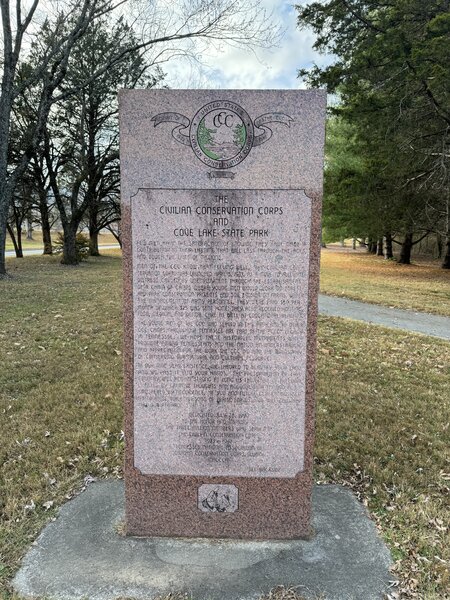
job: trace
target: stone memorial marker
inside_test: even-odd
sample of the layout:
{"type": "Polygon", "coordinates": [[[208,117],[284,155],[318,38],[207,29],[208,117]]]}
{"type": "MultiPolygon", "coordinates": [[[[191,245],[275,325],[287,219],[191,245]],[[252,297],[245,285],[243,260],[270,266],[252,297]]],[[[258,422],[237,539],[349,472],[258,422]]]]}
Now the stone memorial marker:
{"type": "Polygon", "coordinates": [[[326,94],[322,91],[206,91],[136,90],[120,92],[122,226],[124,243],[126,494],[126,530],[129,535],[279,539],[308,537],[311,533],[312,450],[314,427],[314,384],[324,132],[326,94]]]}

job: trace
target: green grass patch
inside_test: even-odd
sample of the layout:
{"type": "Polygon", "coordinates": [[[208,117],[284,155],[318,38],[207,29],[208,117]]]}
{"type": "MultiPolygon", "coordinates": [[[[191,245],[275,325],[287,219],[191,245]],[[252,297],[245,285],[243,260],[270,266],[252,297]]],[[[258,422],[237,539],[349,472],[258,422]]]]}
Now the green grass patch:
{"type": "MultiPolygon", "coordinates": [[[[0,585],[6,598],[9,593],[9,584],[22,556],[45,523],[54,517],[56,509],[94,477],[121,477],[123,448],[122,432],[121,261],[118,251],[108,256],[89,260],[78,267],[62,267],[56,257],[29,257],[25,260],[9,259],[10,279],[0,280],[0,408],[4,420],[0,443],[1,478],[0,585]]],[[[450,345],[443,341],[334,318],[321,318],[319,328],[316,457],[316,481],[339,482],[351,487],[368,508],[394,555],[396,574],[401,578],[401,595],[405,598],[445,598],[449,586],[448,501],[449,483],[449,373],[450,345]]],[[[269,598],[295,599],[293,590],[279,588],[269,598]]]]}
{"type": "Polygon", "coordinates": [[[355,251],[330,247],[321,251],[321,291],[327,294],[400,308],[450,316],[450,271],[441,268],[436,261],[418,261],[411,265],[401,265],[394,261],[388,261],[363,251],[355,251]]]}

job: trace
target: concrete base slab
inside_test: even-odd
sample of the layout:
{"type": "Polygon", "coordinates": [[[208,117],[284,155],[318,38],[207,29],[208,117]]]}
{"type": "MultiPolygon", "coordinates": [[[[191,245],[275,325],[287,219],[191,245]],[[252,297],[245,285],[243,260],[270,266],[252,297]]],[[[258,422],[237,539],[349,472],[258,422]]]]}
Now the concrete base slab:
{"type": "Polygon", "coordinates": [[[292,585],[307,598],[323,598],[329,600],[380,600],[391,578],[388,570],[391,562],[390,553],[379,537],[364,508],[347,488],[331,485],[315,486],[313,502],[315,537],[309,541],[251,541],[124,537],[120,533],[124,502],[122,481],[105,481],[90,485],[86,491],[63,506],[57,519],[45,527],[35,544],[27,554],[12,584],[19,595],[31,598],[42,597],[61,600],[110,600],[121,597],[147,600],[174,592],[188,592],[194,600],[255,600],[277,585],[292,585]]]}

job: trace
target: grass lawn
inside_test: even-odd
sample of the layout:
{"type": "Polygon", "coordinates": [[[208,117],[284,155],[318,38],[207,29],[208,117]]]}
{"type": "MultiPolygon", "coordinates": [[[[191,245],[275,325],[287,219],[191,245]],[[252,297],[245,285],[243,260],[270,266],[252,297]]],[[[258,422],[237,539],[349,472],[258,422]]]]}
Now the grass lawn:
{"type": "MultiPolygon", "coordinates": [[[[122,450],[121,261],[118,253],[110,252],[109,256],[90,260],[77,268],[60,266],[56,257],[29,257],[25,260],[9,259],[11,279],[0,280],[0,408],[4,420],[0,441],[0,508],[2,515],[0,542],[0,597],[8,598],[9,582],[27,548],[44,524],[56,515],[56,509],[94,477],[122,477],[122,450]]],[[[340,482],[352,488],[367,507],[394,555],[396,575],[400,577],[400,598],[441,599],[448,597],[450,546],[448,542],[450,468],[449,463],[449,379],[450,345],[443,341],[333,318],[321,318],[319,327],[316,462],[317,482],[340,482]]],[[[293,592],[279,590],[271,595],[274,600],[295,599],[293,592]]]]}
{"type": "MultiPolygon", "coordinates": [[[[25,235],[22,236],[22,244],[23,250],[34,249],[43,249],[43,244],[41,235],[41,231],[34,231],[33,236],[34,240],[27,240],[25,235]]],[[[117,244],[117,241],[111,233],[103,233],[99,235],[99,246],[106,245],[117,244]]],[[[8,233],[6,240],[6,251],[14,250],[13,243],[8,233]]],[[[52,235],[55,235],[54,231],[52,235]]]]}
{"type": "Polygon", "coordinates": [[[393,261],[388,261],[363,251],[342,250],[331,247],[321,251],[321,291],[327,294],[396,307],[450,316],[450,270],[441,269],[438,263],[430,261],[415,262],[411,265],[401,265],[393,261]]]}

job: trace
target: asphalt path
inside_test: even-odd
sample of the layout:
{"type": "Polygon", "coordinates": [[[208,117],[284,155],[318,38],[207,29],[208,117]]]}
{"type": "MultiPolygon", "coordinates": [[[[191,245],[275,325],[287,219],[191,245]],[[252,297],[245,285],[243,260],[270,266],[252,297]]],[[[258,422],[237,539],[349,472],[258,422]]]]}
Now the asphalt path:
{"type": "Polygon", "coordinates": [[[426,313],[399,309],[361,302],[344,298],[321,294],[319,298],[319,311],[322,315],[341,317],[367,322],[372,324],[420,333],[450,341],[450,318],[426,313]]]}
{"type": "MultiPolygon", "coordinates": [[[[348,318],[386,327],[419,333],[443,339],[450,340],[450,318],[431,314],[387,307],[380,305],[366,303],[348,299],[320,294],[319,299],[319,311],[322,315],[348,318]]],[[[42,249],[24,250],[24,255],[37,255],[42,254],[42,249]]],[[[100,246],[100,250],[116,249],[120,248],[118,244],[100,246]]],[[[8,251],[5,256],[15,256],[14,251],[8,251]]]]}

